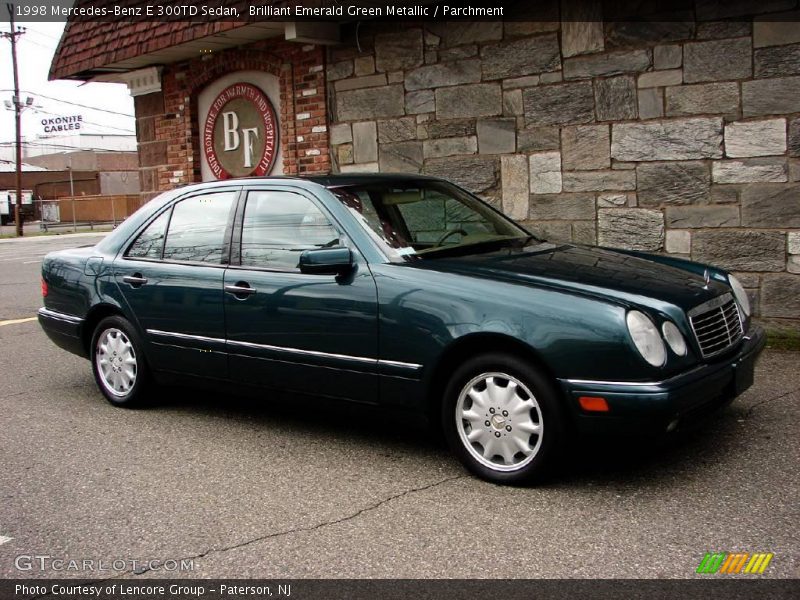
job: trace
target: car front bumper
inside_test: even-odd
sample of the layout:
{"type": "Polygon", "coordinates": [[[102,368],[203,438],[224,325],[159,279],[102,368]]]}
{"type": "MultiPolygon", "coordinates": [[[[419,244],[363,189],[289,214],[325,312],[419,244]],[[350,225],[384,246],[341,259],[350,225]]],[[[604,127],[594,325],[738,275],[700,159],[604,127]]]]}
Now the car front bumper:
{"type": "Polygon", "coordinates": [[[751,325],[739,349],[735,354],[717,362],[703,364],[691,370],[659,382],[589,381],[574,379],[559,380],[573,415],[576,428],[581,433],[651,434],[655,432],[665,432],[692,425],[730,402],[752,385],[756,359],[765,346],[766,338],[762,327],[751,325]],[[578,399],[583,396],[605,398],[610,411],[589,413],[581,410],[578,399]]]}

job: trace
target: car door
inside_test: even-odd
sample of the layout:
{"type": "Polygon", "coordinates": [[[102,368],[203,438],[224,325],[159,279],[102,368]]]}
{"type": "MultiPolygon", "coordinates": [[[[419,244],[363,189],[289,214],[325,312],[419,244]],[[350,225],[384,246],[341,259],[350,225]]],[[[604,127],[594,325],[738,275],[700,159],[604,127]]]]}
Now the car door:
{"type": "Polygon", "coordinates": [[[299,188],[271,187],[249,190],[237,216],[232,245],[231,264],[225,273],[225,309],[230,372],[232,379],[250,384],[366,402],[377,402],[377,296],[375,283],[366,263],[319,201],[308,192],[299,188]],[[350,245],[354,259],[353,269],[345,276],[300,273],[298,262],[303,250],[350,245]]]}
{"type": "Polygon", "coordinates": [[[228,372],[225,339],[223,295],[224,272],[228,261],[233,216],[239,192],[238,187],[199,193],[182,199],[166,209],[145,228],[114,264],[114,274],[120,290],[146,341],[151,369],[169,372],[226,379],[228,372]]]}

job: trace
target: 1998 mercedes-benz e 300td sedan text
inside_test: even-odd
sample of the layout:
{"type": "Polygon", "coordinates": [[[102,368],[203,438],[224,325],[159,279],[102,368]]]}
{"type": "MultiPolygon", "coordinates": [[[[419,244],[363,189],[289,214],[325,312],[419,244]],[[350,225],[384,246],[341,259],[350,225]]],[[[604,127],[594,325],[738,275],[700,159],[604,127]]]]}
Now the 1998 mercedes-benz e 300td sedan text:
{"type": "Polygon", "coordinates": [[[537,477],[552,463],[569,431],[615,433],[671,430],[729,402],[752,383],[755,358],[764,346],[764,332],[750,322],[748,296],[736,278],[717,268],[663,256],[548,242],[536,237],[466,191],[438,178],[390,175],[342,175],[310,179],[266,178],[205,183],[170,191],[149,202],[96,246],[50,253],[42,264],[44,307],[38,312],[41,325],[55,344],[89,359],[100,390],[113,405],[132,406],[147,399],[150,385],[169,378],[205,379],[410,409],[438,419],[455,454],[473,473],[496,482],[519,482],[537,477]]]}

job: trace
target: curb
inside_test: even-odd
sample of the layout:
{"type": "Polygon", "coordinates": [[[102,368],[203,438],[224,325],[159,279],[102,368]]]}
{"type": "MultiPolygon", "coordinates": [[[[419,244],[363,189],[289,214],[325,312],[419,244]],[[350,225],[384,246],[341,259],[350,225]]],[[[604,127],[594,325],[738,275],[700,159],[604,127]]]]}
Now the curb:
{"type": "Polygon", "coordinates": [[[106,231],[104,232],[90,232],[68,233],[62,233],[50,235],[42,235],[24,236],[20,238],[8,238],[0,239],[0,244],[15,243],[20,243],[40,241],[57,238],[76,238],[99,237],[104,237],[111,231],[106,231]]]}

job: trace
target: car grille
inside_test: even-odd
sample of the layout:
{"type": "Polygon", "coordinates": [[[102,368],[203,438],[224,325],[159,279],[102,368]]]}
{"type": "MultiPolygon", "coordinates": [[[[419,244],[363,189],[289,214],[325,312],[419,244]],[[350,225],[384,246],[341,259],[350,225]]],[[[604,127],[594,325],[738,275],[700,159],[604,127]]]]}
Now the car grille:
{"type": "Polygon", "coordinates": [[[743,336],[742,323],[738,307],[731,294],[724,294],[692,309],[688,314],[691,324],[704,359],[724,352],[740,341],[743,336]]]}

